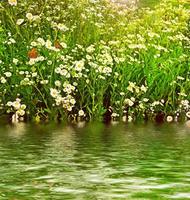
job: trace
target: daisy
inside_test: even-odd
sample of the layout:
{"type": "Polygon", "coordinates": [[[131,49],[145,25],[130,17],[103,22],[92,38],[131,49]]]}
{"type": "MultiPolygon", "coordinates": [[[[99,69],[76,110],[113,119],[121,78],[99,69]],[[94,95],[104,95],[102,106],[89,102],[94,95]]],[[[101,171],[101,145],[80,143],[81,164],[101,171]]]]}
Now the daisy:
{"type": "Polygon", "coordinates": [[[17,6],[17,0],[8,0],[8,3],[12,6],[17,6]]]}

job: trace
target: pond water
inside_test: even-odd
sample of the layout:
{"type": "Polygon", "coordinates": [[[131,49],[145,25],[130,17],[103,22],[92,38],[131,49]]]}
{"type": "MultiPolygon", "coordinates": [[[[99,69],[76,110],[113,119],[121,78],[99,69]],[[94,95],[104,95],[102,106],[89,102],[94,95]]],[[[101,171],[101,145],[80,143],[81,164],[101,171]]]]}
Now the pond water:
{"type": "Polygon", "coordinates": [[[73,126],[59,125],[31,125],[22,123],[15,126],[8,125],[0,127],[0,200],[32,200],[51,199],[55,200],[66,199],[107,199],[190,199],[190,129],[182,125],[176,124],[156,125],[150,124],[142,125],[122,124],[113,126],[106,126],[102,124],[89,124],[82,128],[73,126]]]}

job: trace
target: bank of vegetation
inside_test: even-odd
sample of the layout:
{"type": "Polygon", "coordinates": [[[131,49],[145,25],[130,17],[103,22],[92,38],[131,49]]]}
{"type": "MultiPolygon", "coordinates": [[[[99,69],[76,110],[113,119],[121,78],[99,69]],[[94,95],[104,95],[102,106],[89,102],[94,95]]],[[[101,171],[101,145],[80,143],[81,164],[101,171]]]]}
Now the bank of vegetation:
{"type": "Polygon", "coordinates": [[[44,120],[67,120],[71,121],[84,120],[115,120],[132,121],[138,119],[164,121],[183,120],[190,117],[190,40],[190,6],[188,1],[170,0],[163,1],[154,8],[140,8],[119,6],[104,0],[68,0],[62,1],[56,0],[36,1],[14,0],[0,1],[0,112],[1,116],[8,115],[12,121],[29,120],[39,121],[44,120]]]}

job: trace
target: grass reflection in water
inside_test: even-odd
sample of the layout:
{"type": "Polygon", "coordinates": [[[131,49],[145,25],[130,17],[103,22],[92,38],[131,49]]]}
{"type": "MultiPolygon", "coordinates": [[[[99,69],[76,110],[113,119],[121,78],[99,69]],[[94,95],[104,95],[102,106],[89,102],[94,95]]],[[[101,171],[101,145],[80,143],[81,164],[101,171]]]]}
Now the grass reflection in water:
{"type": "Polygon", "coordinates": [[[85,127],[80,129],[72,126],[38,125],[33,125],[19,124],[15,126],[0,127],[1,140],[0,141],[0,199],[67,199],[170,199],[174,198],[181,199],[185,199],[189,197],[190,185],[190,172],[189,168],[190,160],[190,130],[181,125],[170,125],[156,126],[152,124],[142,125],[121,125],[107,127],[102,124],[90,124],[85,127]]]}

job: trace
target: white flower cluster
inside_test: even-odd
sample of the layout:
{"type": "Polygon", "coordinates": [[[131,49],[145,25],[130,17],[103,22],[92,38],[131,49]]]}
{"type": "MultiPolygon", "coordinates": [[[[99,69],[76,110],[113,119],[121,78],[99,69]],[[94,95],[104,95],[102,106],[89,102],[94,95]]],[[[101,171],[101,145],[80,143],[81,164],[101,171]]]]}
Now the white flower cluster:
{"type": "Polygon", "coordinates": [[[69,78],[71,77],[71,75],[68,70],[67,67],[68,69],[67,65],[60,64],[59,66],[55,68],[55,73],[59,74],[64,77],[69,78]]]}
{"type": "Polygon", "coordinates": [[[57,29],[64,32],[68,31],[69,29],[65,24],[61,23],[52,22],[52,27],[55,29],[57,29]]]}
{"type": "Polygon", "coordinates": [[[34,65],[38,62],[41,62],[45,60],[45,57],[43,56],[39,56],[36,58],[30,58],[29,62],[27,63],[30,65],[34,65]]]}
{"type": "MultiPolygon", "coordinates": [[[[48,39],[46,40],[42,39],[44,38],[39,37],[38,39],[37,37],[37,40],[31,42],[31,46],[34,47],[44,47],[48,49],[49,50],[56,51],[54,52],[58,52],[61,50],[55,46],[57,45],[54,45],[52,41],[48,39]]],[[[61,42],[59,43],[60,47],[65,48],[63,49],[67,48],[67,44],[65,42],[61,42]]]]}
{"type": "Polygon", "coordinates": [[[8,0],[8,3],[12,6],[17,6],[17,0],[8,0]]]}
{"type": "Polygon", "coordinates": [[[138,93],[136,94],[142,93],[146,93],[146,92],[148,88],[143,85],[141,87],[137,86],[135,82],[130,82],[129,80],[129,87],[128,85],[127,90],[133,93],[138,93]]]}
{"type": "Polygon", "coordinates": [[[31,13],[26,13],[26,17],[30,22],[35,21],[39,21],[40,20],[40,16],[36,15],[34,15],[31,13]]]}
{"type": "MultiPolygon", "coordinates": [[[[61,94],[61,90],[59,90],[55,88],[50,88],[50,94],[55,100],[56,107],[57,106],[61,106],[68,111],[72,111],[73,108],[76,103],[76,102],[75,98],[71,95],[75,90],[75,86],[74,86],[69,83],[65,82],[63,85],[63,90],[62,88],[63,92],[67,95],[63,97],[61,94]]],[[[60,82],[58,81],[56,81],[55,86],[56,84],[59,88],[60,86],[60,82]]]]}
{"type": "Polygon", "coordinates": [[[134,97],[129,98],[131,99],[127,98],[124,100],[124,105],[127,105],[131,107],[134,105],[135,99],[134,97]]]}
{"type": "Polygon", "coordinates": [[[0,83],[5,84],[7,82],[7,78],[10,78],[12,75],[12,73],[8,71],[4,73],[5,76],[0,77],[0,83]]]}
{"type": "Polygon", "coordinates": [[[183,110],[188,110],[190,108],[189,101],[187,100],[181,100],[180,108],[185,109],[183,110]]]}
{"type": "Polygon", "coordinates": [[[21,99],[17,98],[16,100],[12,102],[13,101],[8,101],[6,105],[9,107],[8,111],[6,112],[14,112],[14,114],[12,116],[12,122],[15,123],[16,123],[23,120],[23,117],[25,114],[26,105],[25,104],[21,104],[21,99]]]}

